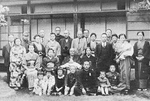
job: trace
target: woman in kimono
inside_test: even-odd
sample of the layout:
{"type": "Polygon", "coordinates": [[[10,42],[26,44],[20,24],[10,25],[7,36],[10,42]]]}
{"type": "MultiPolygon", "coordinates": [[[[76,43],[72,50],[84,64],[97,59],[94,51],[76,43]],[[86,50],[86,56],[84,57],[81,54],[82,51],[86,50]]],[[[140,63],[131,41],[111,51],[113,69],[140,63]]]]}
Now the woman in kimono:
{"type": "Polygon", "coordinates": [[[24,48],[21,44],[21,40],[18,38],[17,37],[14,41],[14,45],[11,50],[10,53],[10,66],[9,68],[11,76],[10,77],[10,87],[12,87],[16,90],[18,90],[18,88],[20,88],[23,82],[24,74],[24,68],[22,64],[24,60],[26,52],[25,46],[24,48]]]}
{"type": "Polygon", "coordinates": [[[120,78],[121,82],[119,86],[122,85],[124,85],[125,83],[126,87],[125,92],[128,93],[128,91],[130,88],[130,74],[131,66],[132,62],[131,57],[133,54],[133,48],[131,44],[127,41],[125,40],[127,39],[125,34],[120,34],[119,37],[120,44],[117,44],[120,46],[117,46],[117,50],[116,50],[118,54],[118,56],[116,58],[117,63],[119,63],[120,67],[119,65],[120,69],[119,67],[120,71],[120,78]]]}
{"type": "Polygon", "coordinates": [[[26,70],[25,73],[27,77],[28,85],[29,90],[33,90],[34,84],[34,82],[37,77],[37,71],[40,67],[40,59],[38,54],[34,52],[34,47],[31,43],[29,46],[29,52],[25,55],[25,59],[24,66],[26,70]]]}
{"type": "Polygon", "coordinates": [[[97,35],[94,33],[93,32],[90,36],[90,41],[87,45],[87,47],[90,47],[92,55],[93,56],[95,56],[95,52],[96,46],[98,43],[96,41],[97,35]]]}
{"type": "Polygon", "coordinates": [[[149,54],[150,50],[149,51],[150,47],[149,42],[144,40],[144,32],[139,32],[137,33],[138,39],[139,40],[135,43],[134,48],[134,53],[133,57],[135,61],[135,72],[136,82],[138,90],[147,90],[148,84],[147,86],[148,82],[148,70],[149,66],[148,68],[150,56],[149,54]]]}
{"type": "Polygon", "coordinates": [[[40,65],[42,62],[43,57],[45,57],[46,53],[45,52],[45,48],[41,42],[41,38],[40,35],[35,35],[34,38],[35,42],[33,44],[35,53],[37,53],[39,55],[40,59],[40,65]]]}

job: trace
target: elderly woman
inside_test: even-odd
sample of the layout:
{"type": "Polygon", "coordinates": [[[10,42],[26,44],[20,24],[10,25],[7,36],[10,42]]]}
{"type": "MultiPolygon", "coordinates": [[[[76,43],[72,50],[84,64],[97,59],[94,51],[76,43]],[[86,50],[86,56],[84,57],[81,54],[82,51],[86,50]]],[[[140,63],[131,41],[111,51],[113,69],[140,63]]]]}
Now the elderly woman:
{"type": "Polygon", "coordinates": [[[131,57],[133,54],[133,49],[132,45],[128,42],[125,40],[127,39],[125,34],[120,34],[119,37],[120,44],[117,45],[119,45],[117,49],[118,55],[116,61],[119,63],[120,67],[119,65],[120,69],[120,78],[121,82],[120,85],[125,84],[126,88],[126,93],[128,93],[128,91],[130,88],[130,76],[131,64],[132,62],[131,57]]]}
{"type": "Polygon", "coordinates": [[[137,33],[138,39],[139,40],[135,43],[134,48],[134,53],[133,57],[135,61],[135,70],[136,82],[138,90],[147,90],[148,84],[147,86],[148,82],[148,73],[150,54],[150,49],[149,51],[150,47],[149,42],[144,40],[144,32],[139,32],[137,33]]]}
{"type": "Polygon", "coordinates": [[[29,90],[33,90],[34,84],[34,82],[37,77],[37,71],[40,67],[40,59],[38,54],[34,52],[34,47],[31,43],[29,46],[29,52],[25,55],[25,59],[24,66],[26,69],[25,73],[27,77],[28,85],[29,90]]]}
{"type": "Polygon", "coordinates": [[[24,73],[24,68],[22,64],[24,60],[26,52],[25,46],[24,48],[21,44],[21,40],[18,38],[17,37],[14,41],[14,45],[11,50],[10,53],[10,66],[9,68],[11,76],[10,77],[10,87],[12,87],[16,90],[18,90],[18,88],[20,88],[23,82],[23,76],[24,78],[23,71],[24,73]]]}

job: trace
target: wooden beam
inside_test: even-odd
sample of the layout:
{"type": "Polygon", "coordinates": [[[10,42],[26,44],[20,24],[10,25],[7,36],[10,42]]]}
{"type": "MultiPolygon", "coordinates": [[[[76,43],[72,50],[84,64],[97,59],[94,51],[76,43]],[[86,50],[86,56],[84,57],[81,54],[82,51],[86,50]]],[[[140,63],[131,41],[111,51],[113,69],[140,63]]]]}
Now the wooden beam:
{"type": "Polygon", "coordinates": [[[77,14],[73,14],[74,26],[74,38],[78,37],[77,36],[78,26],[78,15],[77,14]]]}
{"type": "Polygon", "coordinates": [[[82,33],[85,29],[85,18],[84,14],[81,14],[81,21],[80,24],[81,22],[82,33]]]}
{"type": "Polygon", "coordinates": [[[29,31],[30,37],[30,42],[32,39],[31,33],[32,35],[31,30],[32,30],[31,27],[31,16],[29,16],[29,31]]]}
{"type": "Polygon", "coordinates": [[[8,36],[10,34],[10,30],[11,20],[10,16],[7,16],[7,20],[8,32],[8,36]]]}

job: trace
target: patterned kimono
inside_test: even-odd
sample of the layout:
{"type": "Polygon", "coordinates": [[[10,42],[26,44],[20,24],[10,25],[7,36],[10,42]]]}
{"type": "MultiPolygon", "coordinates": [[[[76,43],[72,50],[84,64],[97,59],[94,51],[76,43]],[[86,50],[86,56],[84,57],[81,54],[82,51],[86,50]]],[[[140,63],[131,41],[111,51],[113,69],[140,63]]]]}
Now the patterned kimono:
{"type": "Polygon", "coordinates": [[[48,49],[52,48],[54,51],[56,56],[60,56],[61,54],[61,48],[60,44],[56,41],[49,41],[46,46],[46,55],[48,50],[48,49]]]}
{"type": "Polygon", "coordinates": [[[24,74],[24,70],[25,70],[22,64],[24,60],[25,56],[26,50],[23,46],[16,46],[12,47],[12,48],[10,52],[10,65],[9,69],[10,73],[10,86],[13,87],[17,88],[21,87],[21,85],[23,82],[24,74]]]}
{"type": "Polygon", "coordinates": [[[26,70],[25,73],[27,77],[28,83],[28,87],[31,88],[34,86],[34,82],[37,77],[37,70],[35,69],[40,68],[40,60],[39,55],[34,52],[32,53],[30,52],[26,54],[25,57],[25,61],[24,65],[26,66],[26,70]]]}
{"type": "Polygon", "coordinates": [[[41,79],[35,79],[33,92],[38,95],[41,96],[43,94],[44,80],[44,79],[39,80],[41,79]]]}
{"type": "Polygon", "coordinates": [[[115,48],[118,50],[116,50],[118,54],[117,58],[115,59],[118,60],[119,60],[120,66],[119,65],[120,69],[119,67],[120,71],[120,77],[121,83],[126,85],[126,89],[130,89],[130,75],[131,65],[133,62],[131,59],[132,54],[133,56],[133,46],[128,42],[126,41],[120,44],[120,45],[115,48]]]}
{"type": "Polygon", "coordinates": [[[86,47],[90,47],[92,54],[92,56],[96,57],[95,56],[95,52],[96,46],[98,43],[96,41],[92,41],[86,45],[88,46],[86,47]]]}
{"type": "Polygon", "coordinates": [[[45,94],[49,95],[50,95],[50,94],[52,90],[52,88],[55,84],[55,76],[53,75],[52,74],[49,78],[46,74],[44,77],[44,83],[43,90],[43,94],[47,95],[45,94]]]}

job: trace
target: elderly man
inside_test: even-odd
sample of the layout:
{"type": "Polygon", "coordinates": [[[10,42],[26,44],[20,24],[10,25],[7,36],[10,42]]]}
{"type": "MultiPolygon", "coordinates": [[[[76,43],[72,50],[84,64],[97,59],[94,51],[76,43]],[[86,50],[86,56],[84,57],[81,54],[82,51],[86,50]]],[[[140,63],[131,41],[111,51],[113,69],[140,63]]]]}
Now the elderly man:
{"type": "Polygon", "coordinates": [[[30,43],[29,38],[29,32],[24,32],[22,35],[22,44],[25,48],[28,53],[28,47],[30,43]]]}
{"type": "Polygon", "coordinates": [[[70,34],[68,30],[65,30],[64,33],[64,39],[63,37],[60,41],[61,51],[61,56],[60,63],[62,63],[62,61],[63,61],[65,57],[69,56],[69,51],[71,47],[72,39],[73,38],[70,38],[69,34],[70,36],[70,34]]]}
{"type": "Polygon", "coordinates": [[[81,56],[81,57],[85,54],[85,50],[87,47],[87,43],[85,39],[81,37],[83,36],[82,31],[78,31],[77,36],[77,38],[73,39],[71,47],[75,49],[75,54],[81,56]]]}
{"type": "Polygon", "coordinates": [[[75,62],[80,63],[80,57],[77,55],[75,55],[75,49],[73,48],[72,47],[69,51],[69,53],[70,55],[64,58],[64,62],[63,60],[62,64],[66,64],[67,63],[71,60],[73,60],[75,62]]]}
{"type": "Polygon", "coordinates": [[[45,37],[45,31],[44,30],[40,30],[38,34],[40,35],[42,44],[43,44],[45,47],[48,42],[48,38],[45,37]]]}
{"type": "Polygon", "coordinates": [[[107,36],[107,40],[110,44],[112,40],[112,30],[111,29],[107,29],[106,32],[107,36]]]}
{"type": "Polygon", "coordinates": [[[89,42],[90,44],[90,40],[89,33],[90,35],[89,30],[85,29],[83,33],[84,33],[84,37],[88,45],[89,42]]]}

